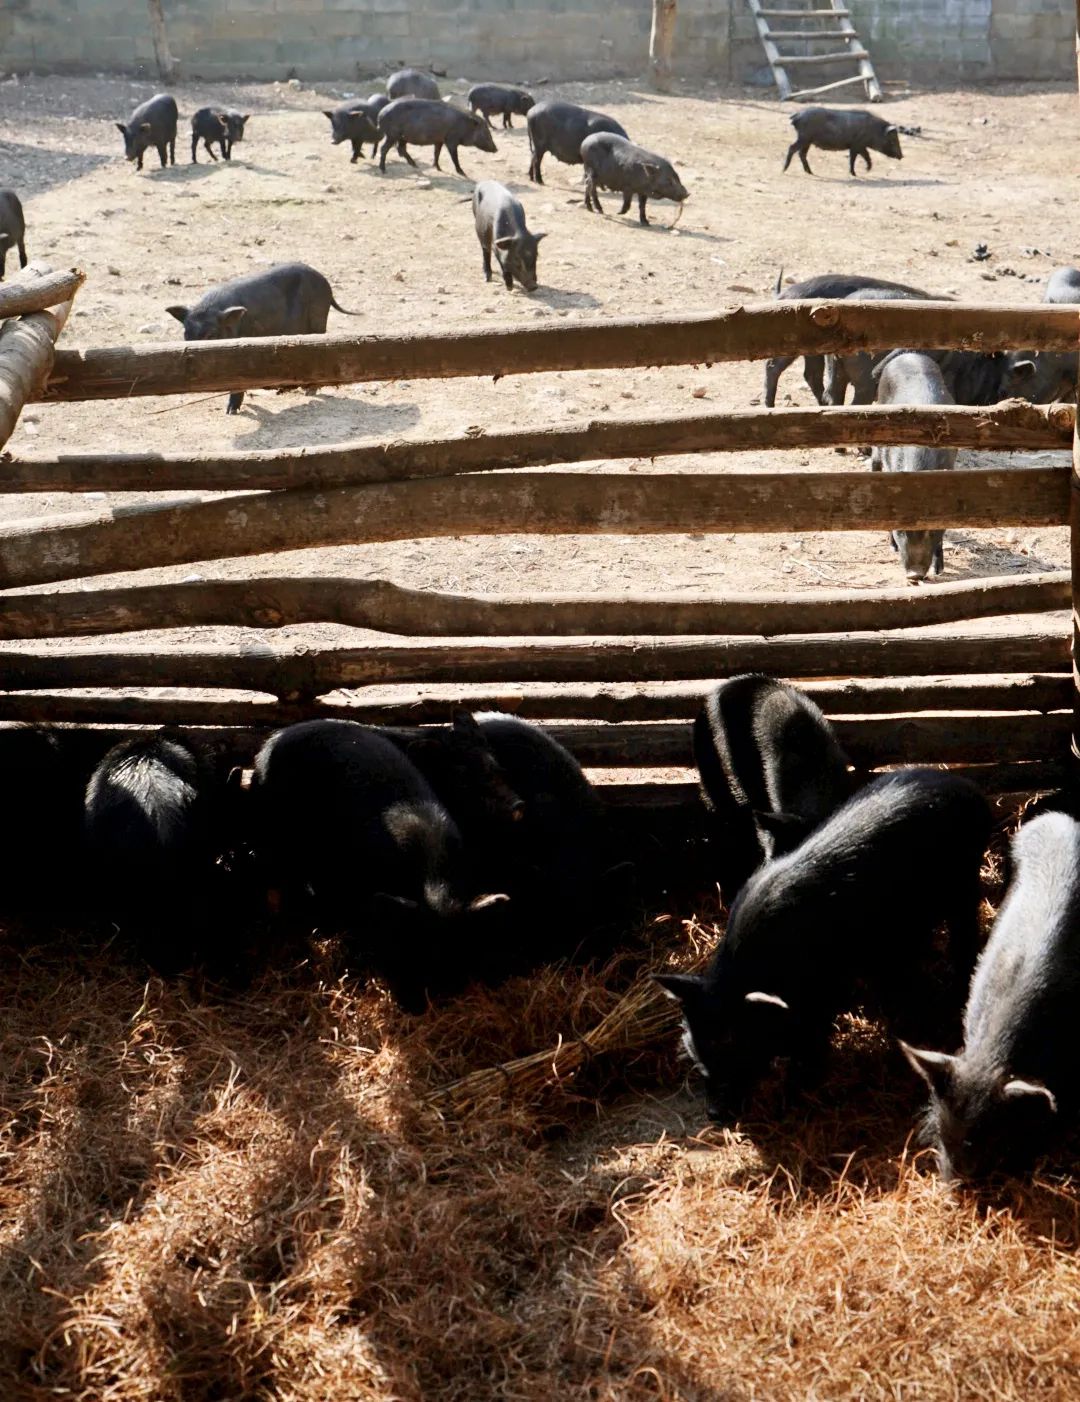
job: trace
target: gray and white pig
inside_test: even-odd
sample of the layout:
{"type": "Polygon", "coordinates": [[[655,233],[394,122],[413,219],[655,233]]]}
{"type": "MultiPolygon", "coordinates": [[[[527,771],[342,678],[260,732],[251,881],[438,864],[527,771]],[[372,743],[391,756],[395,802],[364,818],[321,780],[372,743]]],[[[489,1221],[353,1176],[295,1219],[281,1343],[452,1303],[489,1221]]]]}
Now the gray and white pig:
{"type": "Polygon", "coordinates": [[[380,169],[385,171],[386,157],[392,145],[415,168],[416,163],[406,149],[408,145],[434,146],[434,167],[440,170],[439,158],[444,144],[450,155],[454,166],[460,175],[465,175],[458,158],[459,146],[472,146],[491,154],[497,150],[485,119],[441,101],[410,97],[391,101],[378,115],[378,132],[383,141],[380,157],[380,169]]]}
{"type": "Polygon", "coordinates": [[[388,77],[386,83],[387,96],[390,101],[405,97],[417,97],[435,101],[441,100],[441,94],[438,85],[432,75],[412,68],[408,68],[394,72],[388,77]]]}
{"type": "Polygon", "coordinates": [[[526,116],[535,103],[533,96],[522,88],[489,83],[483,83],[472,86],[467,93],[467,101],[472,111],[482,113],[490,128],[492,115],[501,115],[503,129],[512,129],[511,115],[526,116]]]}
{"type": "Polygon", "coordinates": [[[136,107],[127,124],[117,123],[117,127],[124,137],[126,160],[135,162],[137,170],[142,170],[144,152],[152,146],[157,149],[162,168],[166,166],[168,157],[175,166],[175,149],[178,115],[175,99],[170,94],[158,94],[136,107]]]}
{"type": "Polygon", "coordinates": [[[828,151],[848,150],[850,175],[855,176],[855,156],[861,156],[868,171],[872,165],[869,151],[874,150],[894,159],[903,159],[897,126],[865,110],[831,109],[811,106],[791,115],[790,120],[796,132],[796,138],[788,149],[783,168],[786,172],[794,155],[798,154],[805,172],[812,174],[805,154],[813,145],[828,151]]]}
{"type": "Polygon", "coordinates": [[[931,1090],[923,1134],[936,1150],[943,1179],[979,1180],[997,1172],[1020,1171],[1047,1149],[1077,1110],[1076,1078],[1080,1055],[1080,823],[1065,813],[1048,812],[1021,827],[1012,842],[1013,878],[975,972],[964,1016],[964,1046],[956,1056],[900,1044],[909,1061],[931,1090]]]}
{"type": "MultiPolygon", "coordinates": [[[[208,290],[194,306],[172,305],[165,310],[184,325],[184,341],[192,341],[288,335],[311,335],[325,333],[330,307],[346,315],[361,315],[342,308],[336,301],[329,283],[321,273],[303,263],[288,263],[242,276],[208,290]]],[[[233,415],[241,407],[244,395],[241,391],[230,394],[226,412],[233,415]]]]}
{"type": "MultiPolygon", "coordinates": [[[[1072,398],[1077,390],[1078,358],[1076,351],[1057,352],[1049,351],[1020,351],[1007,355],[1003,383],[1003,397],[1023,397],[1035,403],[1049,403],[1072,398]]],[[[1043,302],[1051,304],[1080,304],[1080,269],[1070,266],[1056,269],[1050,275],[1044,293],[1043,302]]]]}
{"type": "Polygon", "coordinates": [[[720,683],[708,696],[693,725],[693,750],[701,781],[702,796],[711,816],[713,854],[721,891],[728,904],[760,863],[792,850],[852,794],[854,783],[849,761],[827,719],[808,696],[779,679],[749,673],[720,683]]]}
{"type": "Polygon", "coordinates": [[[534,183],[543,184],[541,168],[544,155],[550,152],[560,162],[573,165],[582,163],[581,145],[589,135],[600,132],[611,132],[626,139],[627,133],[620,123],[603,113],[568,102],[551,99],[535,104],[527,114],[527,123],[531,152],[529,177],[534,183]]]}
{"type": "MultiPolygon", "coordinates": [[[[877,402],[886,405],[916,404],[921,405],[951,404],[955,402],[946,386],[938,363],[930,356],[920,352],[905,351],[889,355],[882,363],[879,372],[877,402]]],[[[944,530],[892,530],[889,538],[892,546],[898,553],[908,581],[916,585],[931,574],[936,575],[942,571],[944,530]]],[[[871,471],[911,472],[948,470],[955,466],[956,450],[915,445],[874,448],[871,455],[871,471]]]]}
{"type": "Polygon", "coordinates": [[[16,247],[19,253],[20,267],[25,267],[28,262],[25,245],[25,221],[23,208],[16,191],[9,189],[0,189],[0,280],[4,278],[7,254],[10,248],[16,247]]]}
{"type": "Polygon", "coordinates": [[[647,224],[646,207],[648,199],[669,199],[681,204],[689,197],[671,162],[614,133],[600,132],[586,138],[581,145],[581,158],[585,168],[585,207],[603,213],[597,188],[609,189],[624,195],[621,214],[629,212],[633,197],[637,195],[640,223],[647,224]]]}
{"type": "Polygon", "coordinates": [[[524,291],[534,291],[537,286],[537,253],[539,241],[546,236],[543,232],[534,234],[527,230],[523,206],[504,185],[494,181],[482,181],[475,186],[472,203],[477,235],[480,243],[485,277],[490,283],[492,275],[492,253],[498,262],[507,289],[511,291],[515,278],[524,291]]]}
{"type": "Polygon", "coordinates": [[[731,911],[726,932],[704,975],[655,975],[662,988],[681,1003],[688,1051],[707,1079],[707,1111],[716,1120],[738,1115],[776,1057],[789,1056],[789,1077],[795,1085],[812,1083],[820,1074],[837,1014],[856,1005],[859,985],[868,986],[891,1020],[919,1019],[928,1000],[925,966],[939,924],[948,923],[951,959],[960,978],[971,970],[976,947],[980,864],[992,823],[987,803],[974,783],[939,770],[909,769],[881,775],[855,794],[793,851],[761,866],[745,884],[731,911]]]}

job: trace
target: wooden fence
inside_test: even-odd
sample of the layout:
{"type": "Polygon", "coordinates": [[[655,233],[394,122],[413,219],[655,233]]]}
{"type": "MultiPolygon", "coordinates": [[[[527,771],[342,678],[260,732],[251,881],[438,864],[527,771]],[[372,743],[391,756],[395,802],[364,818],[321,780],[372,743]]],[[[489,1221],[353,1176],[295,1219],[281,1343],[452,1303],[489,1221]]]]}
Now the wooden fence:
{"type": "MultiPolygon", "coordinates": [[[[992,788],[1036,788],[1061,779],[1069,769],[1074,703],[1067,571],[908,588],[724,595],[471,597],[419,590],[378,579],[256,578],[38,590],[99,576],[316,546],[435,537],[516,533],[631,534],[1071,525],[1077,575],[1077,466],[886,475],[847,471],[695,473],[554,472],[561,464],[813,445],[920,443],[1001,450],[1069,448],[1076,436],[1074,406],[1009,402],[990,408],[834,408],[594,421],[418,440],[264,452],[4,454],[0,482],[6,492],[231,492],[227,497],[149,505],[105,521],[81,514],[0,530],[0,721],[39,719],[95,727],[87,742],[101,746],[122,726],[168,723],[199,725],[230,759],[245,758],[270,727],[322,713],[408,726],[446,718],[455,700],[544,720],[589,767],[613,772],[686,769],[691,763],[688,722],[708,686],[734,673],[757,669],[804,682],[836,722],[842,742],[862,765],[939,761],[966,767],[992,788]],[[207,625],[268,629],[260,648],[122,643],[121,634],[207,625]],[[280,643],[272,630],[309,623],[341,623],[379,636],[336,647],[280,643]],[[34,645],[57,637],[71,640],[61,651],[34,645]],[[77,640],[112,635],[107,649],[77,640]]],[[[1075,350],[1078,310],[1046,304],[992,307],[949,303],[772,303],[713,315],[402,337],[313,337],[81,350],[55,349],[81,275],[33,266],[0,293],[0,448],[26,403],[371,381],[715,362],[892,347],[1075,350]]],[[[643,785],[608,784],[612,801],[680,803],[690,791],[685,781],[643,785]]]]}

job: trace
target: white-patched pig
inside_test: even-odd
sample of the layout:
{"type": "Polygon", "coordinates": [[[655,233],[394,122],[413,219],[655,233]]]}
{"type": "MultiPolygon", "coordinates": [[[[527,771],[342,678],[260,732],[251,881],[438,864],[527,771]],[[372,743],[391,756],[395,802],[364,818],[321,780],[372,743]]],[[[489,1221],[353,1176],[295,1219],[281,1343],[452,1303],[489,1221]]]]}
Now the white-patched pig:
{"type": "Polygon", "coordinates": [[[956,1055],[904,1046],[905,1055],[930,1087],[931,1097],[924,1128],[925,1137],[936,1149],[942,1178],[975,1180],[1029,1166],[1076,1116],[1080,1042],[1080,823],[1065,813],[1048,812],[1021,827],[1012,842],[1013,879],[975,972],[964,1017],[964,1046],[956,1055]]]}
{"type": "Polygon", "coordinates": [[[544,232],[533,234],[527,229],[523,206],[504,185],[493,181],[482,181],[475,186],[472,203],[476,230],[482,251],[483,268],[486,280],[491,281],[493,253],[498,262],[507,290],[512,289],[515,279],[526,292],[537,288],[537,255],[539,241],[546,236],[544,232]]]}
{"type": "MultiPolygon", "coordinates": [[[[929,355],[918,352],[900,352],[889,355],[881,364],[878,374],[878,402],[884,405],[942,405],[956,402],[946,387],[939,364],[929,355]]],[[[908,582],[917,584],[931,574],[938,575],[943,568],[944,530],[894,530],[890,532],[890,544],[897,551],[908,582]]],[[[942,471],[955,466],[956,450],[915,445],[874,447],[871,457],[871,469],[895,472],[942,471]]]]}

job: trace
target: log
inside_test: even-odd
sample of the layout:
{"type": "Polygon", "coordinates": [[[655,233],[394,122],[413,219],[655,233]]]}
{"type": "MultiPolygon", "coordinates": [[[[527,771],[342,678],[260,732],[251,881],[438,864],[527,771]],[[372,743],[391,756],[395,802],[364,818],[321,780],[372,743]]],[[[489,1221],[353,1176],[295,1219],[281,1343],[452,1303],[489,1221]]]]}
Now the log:
{"type": "Polygon", "coordinates": [[[693,364],[811,354],[843,354],[902,346],[917,349],[959,348],[992,351],[1014,349],[1073,350],[1076,342],[1077,309],[1053,304],[987,305],[927,301],[865,302],[782,301],[687,317],[612,319],[411,336],[305,336],[61,351],[41,397],[53,400],[91,399],[390,380],[517,374],[547,371],[693,364]]]}
{"type": "Polygon", "coordinates": [[[649,73],[652,86],[659,91],[666,91],[670,86],[673,48],[675,35],[677,7],[676,0],[652,0],[652,19],[649,52],[649,73]]]}
{"type": "Polygon", "coordinates": [[[407,539],[514,533],[603,534],[689,533],[1059,525],[1068,521],[1069,468],[1004,471],[962,470],[918,473],[596,474],[554,473],[465,476],[315,491],[242,495],[203,503],[168,506],[112,520],[70,524],[52,522],[0,532],[0,589],[138,569],[312,547],[407,539]]]}
{"type": "Polygon", "coordinates": [[[931,443],[935,446],[1024,450],[1071,447],[1075,410],[1072,404],[1035,405],[1012,399],[990,408],[959,406],[879,406],[729,412],[690,416],[548,424],[537,428],[456,435],[444,439],[341,444],[313,449],[284,449],[208,454],[23,454],[2,464],[0,492],[218,490],[332,487],[478,471],[625,458],[654,458],[677,454],[830,445],[931,443]]]}
{"type": "Polygon", "coordinates": [[[71,300],[85,280],[86,274],[79,268],[54,271],[43,263],[32,262],[10,281],[0,284],[0,320],[45,310],[71,300]]]}
{"type": "Polygon", "coordinates": [[[53,363],[56,340],[66,321],[71,305],[69,298],[53,308],[6,320],[0,326],[0,449],[7,442],[14,430],[23,407],[30,399],[37,398],[53,363]]]}
{"type": "Polygon", "coordinates": [[[599,644],[583,641],[353,647],[307,648],[265,644],[255,653],[212,648],[115,649],[69,646],[59,653],[7,648],[0,652],[0,680],[8,691],[131,686],[212,687],[265,692],[287,700],[317,696],[334,688],[412,683],[661,681],[721,678],[750,670],[791,677],[877,677],[1002,672],[1057,672],[1069,667],[1069,637],[1067,631],[988,632],[957,629],[948,635],[918,632],[831,634],[773,639],[656,640],[599,644]]]}
{"type": "MultiPolygon", "coordinates": [[[[112,692],[80,695],[35,692],[0,694],[0,721],[272,728],[320,716],[346,718],[372,724],[403,726],[446,722],[459,704],[477,711],[496,710],[539,721],[569,719],[614,722],[693,719],[713,681],[703,680],[692,683],[669,683],[651,690],[628,685],[563,687],[553,690],[447,685],[441,687],[367,688],[362,691],[281,703],[266,695],[234,699],[181,694],[172,688],[165,696],[128,695],[112,692]]],[[[1073,690],[1070,676],[1061,674],[1011,676],[995,680],[956,678],[921,678],[916,680],[800,681],[800,687],[831,717],[852,714],[906,714],[923,711],[1059,711],[1068,708],[1073,690]]]]}
{"type": "MultiPolygon", "coordinates": [[[[222,727],[279,726],[318,716],[338,716],[373,724],[406,725],[445,722],[459,705],[475,710],[497,710],[539,721],[570,719],[615,722],[693,719],[713,682],[706,680],[692,683],[670,683],[651,689],[626,684],[527,689],[509,686],[374,687],[283,704],[266,695],[227,698],[190,695],[170,689],[167,695],[131,695],[108,691],[85,694],[46,692],[0,694],[0,721],[151,725],[171,724],[222,727]]],[[[906,713],[925,711],[1046,711],[1066,709],[1071,699],[1071,680],[1065,673],[1008,677],[995,680],[956,678],[922,678],[915,680],[802,681],[798,684],[828,715],[906,713]]]]}
{"type": "Polygon", "coordinates": [[[923,589],[821,590],[795,594],[743,593],[717,599],[689,599],[676,595],[630,598],[546,594],[520,599],[463,596],[401,587],[385,580],[361,580],[333,577],[212,580],[110,589],[0,595],[0,639],[67,637],[209,625],[268,628],[314,623],[333,623],[385,633],[422,637],[524,637],[697,635],[844,632],[929,625],[1007,614],[1038,613],[1071,608],[1071,578],[1064,571],[951,582],[923,589]]]}

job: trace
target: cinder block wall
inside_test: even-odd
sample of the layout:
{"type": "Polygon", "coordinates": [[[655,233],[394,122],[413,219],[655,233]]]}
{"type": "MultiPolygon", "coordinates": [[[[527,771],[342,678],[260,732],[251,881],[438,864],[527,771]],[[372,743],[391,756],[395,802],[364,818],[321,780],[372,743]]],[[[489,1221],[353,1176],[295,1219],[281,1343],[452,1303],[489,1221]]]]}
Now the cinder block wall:
{"type": "MultiPolygon", "coordinates": [[[[565,79],[644,71],[651,13],[651,0],[165,0],[171,46],[187,78],[282,78],[293,72],[305,79],[356,80],[400,63],[435,64],[452,76],[565,79]]],[[[1073,0],[849,0],[857,25],[884,77],[1067,79],[1075,74],[1073,0]]],[[[153,72],[151,33],[143,0],[0,0],[0,67],[7,70],[153,72]]],[[[763,66],[763,55],[744,0],[679,0],[676,62],[681,73],[740,79],[763,66]]]]}

